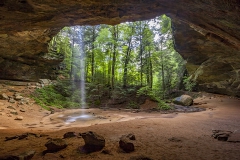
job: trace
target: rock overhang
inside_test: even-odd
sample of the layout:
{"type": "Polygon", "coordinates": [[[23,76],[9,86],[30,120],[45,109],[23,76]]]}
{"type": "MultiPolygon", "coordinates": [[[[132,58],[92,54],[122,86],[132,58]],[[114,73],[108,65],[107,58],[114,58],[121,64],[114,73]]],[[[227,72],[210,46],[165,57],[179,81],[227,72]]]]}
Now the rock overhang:
{"type": "Polygon", "coordinates": [[[59,32],[63,26],[84,25],[109,24],[113,25],[121,22],[143,20],[153,18],[162,14],[166,14],[172,18],[173,22],[173,34],[175,38],[175,48],[188,62],[188,70],[199,83],[209,87],[209,84],[228,80],[229,84],[225,87],[235,90],[231,86],[233,82],[239,80],[240,60],[240,2],[237,0],[217,0],[201,1],[195,0],[191,1],[183,0],[119,0],[108,0],[104,1],[96,0],[84,0],[80,1],[70,0],[66,1],[62,0],[1,0],[0,5],[0,68],[1,75],[0,78],[5,79],[16,79],[27,78],[28,79],[49,78],[52,67],[60,60],[44,60],[41,55],[46,53],[48,44],[51,38],[59,32]],[[16,73],[15,68],[21,68],[21,71],[16,73]],[[228,68],[226,69],[219,69],[217,73],[215,68],[228,68]],[[37,71],[41,67],[42,75],[37,71]],[[35,68],[34,72],[31,68],[35,68]]]}

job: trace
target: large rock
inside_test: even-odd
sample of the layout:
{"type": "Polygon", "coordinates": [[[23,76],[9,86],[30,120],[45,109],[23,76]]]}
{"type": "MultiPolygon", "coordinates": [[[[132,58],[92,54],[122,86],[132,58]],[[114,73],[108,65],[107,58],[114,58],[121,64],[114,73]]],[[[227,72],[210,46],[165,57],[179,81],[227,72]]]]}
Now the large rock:
{"type": "Polygon", "coordinates": [[[65,140],[58,138],[54,139],[52,139],[48,141],[45,145],[47,147],[47,151],[45,152],[56,152],[61,150],[67,147],[67,144],[65,140]]]}
{"type": "Polygon", "coordinates": [[[85,144],[83,148],[85,151],[89,153],[90,152],[98,151],[102,149],[104,146],[105,148],[105,141],[104,137],[101,136],[94,132],[90,131],[88,132],[86,132],[81,134],[83,139],[84,139],[85,144]]]}
{"type": "Polygon", "coordinates": [[[173,103],[180,105],[187,106],[189,106],[193,104],[193,98],[191,96],[187,95],[183,95],[179,97],[176,97],[173,101],[173,103]]]}
{"type": "MultiPolygon", "coordinates": [[[[56,71],[62,59],[61,55],[54,58],[51,54],[47,54],[48,43],[54,35],[58,33],[61,28],[65,26],[82,25],[109,24],[117,24],[121,22],[150,19],[165,13],[173,19],[173,25],[172,25],[175,42],[175,47],[180,54],[187,60],[187,68],[192,77],[200,84],[204,86],[199,89],[207,90],[206,85],[221,81],[230,80],[239,80],[240,62],[240,12],[239,1],[235,0],[227,0],[223,1],[215,0],[204,1],[172,0],[161,0],[141,1],[137,0],[127,1],[120,1],[110,0],[106,1],[88,0],[77,1],[73,0],[64,1],[48,0],[43,0],[39,1],[35,0],[1,0],[0,5],[0,79],[25,80],[37,80],[40,78],[56,78],[56,71]]],[[[225,92],[239,96],[239,91],[231,91],[235,87],[229,87],[230,91],[225,92]]],[[[214,89],[213,92],[218,93],[225,89],[214,89]]]]}
{"type": "Polygon", "coordinates": [[[134,145],[133,140],[135,140],[135,135],[131,134],[127,134],[129,135],[123,135],[120,139],[119,143],[119,147],[125,151],[125,152],[130,153],[128,152],[133,152],[135,150],[135,146],[134,145]]]}

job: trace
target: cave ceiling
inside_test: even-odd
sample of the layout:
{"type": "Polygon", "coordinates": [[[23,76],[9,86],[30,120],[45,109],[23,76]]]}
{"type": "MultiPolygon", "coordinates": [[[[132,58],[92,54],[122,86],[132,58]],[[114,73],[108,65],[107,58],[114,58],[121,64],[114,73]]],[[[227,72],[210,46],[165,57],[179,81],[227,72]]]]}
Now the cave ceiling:
{"type": "Polygon", "coordinates": [[[232,87],[233,83],[236,84],[239,79],[240,69],[240,0],[142,0],[60,0],[0,0],[0,79],[18,79],[35,80],[42,77],[50,78],[51,67],[48,64],[56,65],[60,61],[51,59],[47,59],[42,56],[47,52],[48,43],[64,26],[108,24],[113,25],[128,21],[145,20],[164,14],[172,18],[173,22],[173,33],[175,41],[175,48],[183,57],[187,62],[187,68],[190,74],[201,84],[203,89],[219,93],[227,90],[234,91],[234,94],[239,94],[240,86],[232,87]],[[222,81],[228,81],[227,87],[222,81]]]}

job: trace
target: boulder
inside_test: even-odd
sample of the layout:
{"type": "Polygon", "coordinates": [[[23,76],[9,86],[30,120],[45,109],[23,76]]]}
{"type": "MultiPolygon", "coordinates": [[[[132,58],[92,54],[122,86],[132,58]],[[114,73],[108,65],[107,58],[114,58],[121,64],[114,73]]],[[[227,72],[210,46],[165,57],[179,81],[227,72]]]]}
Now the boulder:
{"type": "Polygon", "coordinates": [[[67,147],[67,144],[65,140],[58,138],[54,139],[52,139],[48,141],[45,145],[47,147],[47,151],[46,152],[50,153],[59,151],[67,147]]]}
{"type": "Polygon", "coordinates": [[[129,135],[123,135],[120,139],[119,143],[119,147],[125,151],[125,152],[130,153],[128,152],[133,152],[135,149],[133,142],[134,139],[135,141],[135,135],[131,134],[127,134],[129,135]]]}
{"type": "Polygon", "coordinates": [[[101,137],[103,136],[97,134],[97,133],[90,131],[86,132],[81,134],[83,139],[84,139],[85,144],[83,148],[85,152],[89,153],[92,152],[98,151],[105,147],[105,141],[104,137],[101,137]]]}
{"type": "Polygon", "coordinates": [[[175,104],[186,106],[189,106],[193,104],[193,98],[191,96],[187,95],[183,95],[179,97],[176,97],[173,101],[174,105],[175,104]]]}

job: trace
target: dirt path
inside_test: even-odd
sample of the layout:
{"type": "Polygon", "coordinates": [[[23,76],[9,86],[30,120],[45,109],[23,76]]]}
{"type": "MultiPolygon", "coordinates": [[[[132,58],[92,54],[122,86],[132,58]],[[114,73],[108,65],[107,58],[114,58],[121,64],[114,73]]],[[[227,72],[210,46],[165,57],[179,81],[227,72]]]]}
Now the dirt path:
{"type": "MultiPolygon", "coordinates": [[[[219,141],[211,137],[213,129],[227,130],[236,132],[240,131],[240,100],[224,96],[211,95],[193,100],[196,103],[201,103],[200,107],[206,108],[206,111],[193,113],[173,113],[169,114],[151,113],[142,112],[134,113],[122,111],[113,111],[96,109],[87,111],[89,115],[95,114],[98,118],[91,121],[76,121],[66,125],[66,117],[61,119],[62,112],[58,112],[54,114],[50,115],[49,111],[41,110],[38,105],[33,104],[30,106],[26,107],[26,111],[20,114],[25,118],[21,121],[15,121],[14,117],[0,116],[0,156],[7,155],[18,155],[24,152],[32,150],[37,151],[32,159],[65,159],[69,160],[86,159],[127,160],[142,155],[150,158],[154,160],[221,160],[238,160],[240,156],[240,143],[232,143],[219,141]],[[97,152],[89,154],[83,154],[79,152],[78,148],[84,145],[83,139],[77,137],[66,139],[68,146],[67,148],[55,153],[47,154],[43,157],[42,152],[47,148],[43,145],[51,138],[62,138],[64,133],[71,131],[79,133],[90,131],[94,131],[103,136],[106,140],[106,146],[104,149],[109,151],[108,154],[97,152]],[[125,153],[119,148],[118,143],[120,136],[131,133],[136,135],[135,147],[135,151],[131,153],[125,153]],[[41,137],[30,137],[20,140],[16,139],[5,142],[5,137],[21,134],[26,132],[33,132],[39,135],[46,135],[41,137]]],[[[5,107],[8,105],[1,101],[5,107]]],[[[75,110],[70,112],[79,112],[75,110]]]]}

